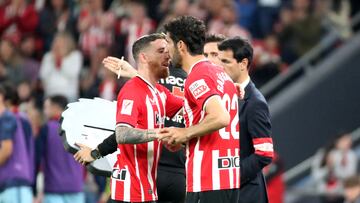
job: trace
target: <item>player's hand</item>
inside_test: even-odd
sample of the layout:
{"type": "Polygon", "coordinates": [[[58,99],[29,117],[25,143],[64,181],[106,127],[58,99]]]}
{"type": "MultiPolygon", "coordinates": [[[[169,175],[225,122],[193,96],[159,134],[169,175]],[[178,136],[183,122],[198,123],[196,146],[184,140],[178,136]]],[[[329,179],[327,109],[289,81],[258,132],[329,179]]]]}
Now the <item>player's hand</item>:
{"type": "Polygon", "coordinates": [[[137,74],[137,70],[132,67],[127,61],[114,57],[109,56],[105,58],[104,58],[102,62],[105,68],[106,68],[112,72],[119,76],[119,69],[120,71],[120,76],[130,78],[135,77],[137,74]]]}
{"type": "Polygon", "coordinates": [[[173,128],[166,128],[160,129],[158,135],[158,139],[172,146],[178,145],[179,144],[186,143],[188,140],[187,133],[187,129],[185,128],[177,128],[171,127],[173,128]]]}
{"type": "Polygon", "coordinates": [[[80,148],[80,149],[74,156],[75,160],[78,162],[83,165],[87,165],[89,163],[94,161],[95,160],[91,155],[91,151],[93,150],[89,147],[85,145],[78,143],[74,144],[80,148]]]}
{"type": "Polygon", "coordinates": [[[241,87],[242,86],[238,83],[234,83],[235,86],[237,91],[238,96],[240,100],[244,99],[245,95],[245,89],[241,87]]]}

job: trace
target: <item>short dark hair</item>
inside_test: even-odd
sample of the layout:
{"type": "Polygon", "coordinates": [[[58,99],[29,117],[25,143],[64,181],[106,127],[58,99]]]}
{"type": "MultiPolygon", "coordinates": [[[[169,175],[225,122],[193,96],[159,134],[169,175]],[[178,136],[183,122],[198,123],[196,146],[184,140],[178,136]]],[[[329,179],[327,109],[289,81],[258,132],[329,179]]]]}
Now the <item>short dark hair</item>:
{"type": "Polygon", "coordinates": [[[252,61],[253,55],[253,49],[249,42],[239,37],[234,37],[225,40],[220,43],[219,42],[218,48],[220,51],[231,50],[232,50],[234,57],[235,58],[237,62],[241,62],[244,58],[248,59],[248,65],[247,69],[249,69],[252,61]]]}
{"type": "Polygon", "coordinates": [[[61,95],[53,95],[55,96],[51,96],[48,98],[51,103],[61,108],[61,109],[65,109],[68,103],[68,101],[66,97],[61,95]]]}
{"type": "Polygon", "coordinates": [[[151,42],[156,40],[159,39],[166,39],[165,35],[162,33],[152,33],[154,34],[145,35],[141,37],[135,41],[132,47],[132,53],[135,61],[137,61],[138,56],[140,52],[144,49],[148,47],[151,42]]]}
{"type": "Polygon", "coordinates": [[[217,42],[217,43],[221,42],[227,38],[223,35],[219,34],[207,34],[205,40],[205,44],[208,43],[217,42]]]}
{"type": "Polygon", "coordinates": [[[3,86],[4,90],[5,88],[5,93],[4,97],[6,101],[9,101],[11,105],[19,105],[20,103],[20,99],[18,95],[17,90],[14,84],[10,82],[5,82],[3,86]]]}
{"type": "Polygon", "coordinates": [[[171,21],[164,25],[165,32],[169,33],[171,38],[175,44],[181,40],[187,45],[188,51],[191,55],[199,55],[203,54],[203,49],[205,42],[205,38],[206,28],[204,22],[191,16],[181,16],[171,21]]]}

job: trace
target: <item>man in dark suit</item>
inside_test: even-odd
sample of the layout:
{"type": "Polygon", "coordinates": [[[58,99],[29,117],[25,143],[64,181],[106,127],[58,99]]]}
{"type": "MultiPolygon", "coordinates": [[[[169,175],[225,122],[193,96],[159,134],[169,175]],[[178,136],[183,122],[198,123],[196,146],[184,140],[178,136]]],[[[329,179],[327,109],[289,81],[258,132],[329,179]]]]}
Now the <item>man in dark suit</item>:
{"type": "Polygon", "coordinates": [[[249,70],[253,55],[253,50],[250,44],[246,41],[238,37],[234,37],[220,42],[218,46],[220,53],[219,58],[225,70],[234,82],[239,83],[241,87],[245,89],[245,95],[244,100],[239,100],[240,139],[240,151],[241,185],[239,199],[238,203],[264,203],[268,202],[265,182],[262,170],[265,166],[271,163],[273,156],[273,145],[271,135],[271,125],[268,105],[264,97],[252,82],[249,76],[249,70]]]}

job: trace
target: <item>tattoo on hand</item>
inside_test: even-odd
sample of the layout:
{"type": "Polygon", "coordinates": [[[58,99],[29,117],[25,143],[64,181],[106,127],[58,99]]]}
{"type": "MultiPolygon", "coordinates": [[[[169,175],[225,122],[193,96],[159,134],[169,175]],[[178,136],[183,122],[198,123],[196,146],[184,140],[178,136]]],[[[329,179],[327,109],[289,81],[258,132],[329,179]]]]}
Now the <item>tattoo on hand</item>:
{"type": "Polygon", "coordinates": [[[144,130],[119,126],[121,127],[117,127],[115,131],[116,133],[116,140],[118,144],[135,144],[144,143],[152,141],[156,139],[155,134],[156,136],[156,132],[153,130],[144,130]]]}

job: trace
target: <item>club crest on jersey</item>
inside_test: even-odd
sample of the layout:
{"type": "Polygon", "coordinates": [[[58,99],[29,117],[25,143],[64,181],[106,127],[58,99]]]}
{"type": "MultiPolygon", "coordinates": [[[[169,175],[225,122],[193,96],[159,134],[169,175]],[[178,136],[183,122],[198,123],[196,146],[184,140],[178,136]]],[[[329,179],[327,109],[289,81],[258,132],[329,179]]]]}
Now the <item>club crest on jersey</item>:
{"type": "Polygon", "coordinates": [[[121,114],[127,115],[131,115],[134,101],[132,100],[124,99],[122,103],[121,114]]]}
{"type": "Polygon", "coordinates": [[[221,169],[237,168],[240,167],[240,157],[219,157],[218,160],[218,168],[221,169]]]}
{"type": "Polygon", "coordinates": [[[210,89],[206,83],[204,79],[199,79],[201,80],[198,80],[192,83],[189,87],[189,89],[193,96],[197,99],[209,91],[210,91],[210,89]]]}

